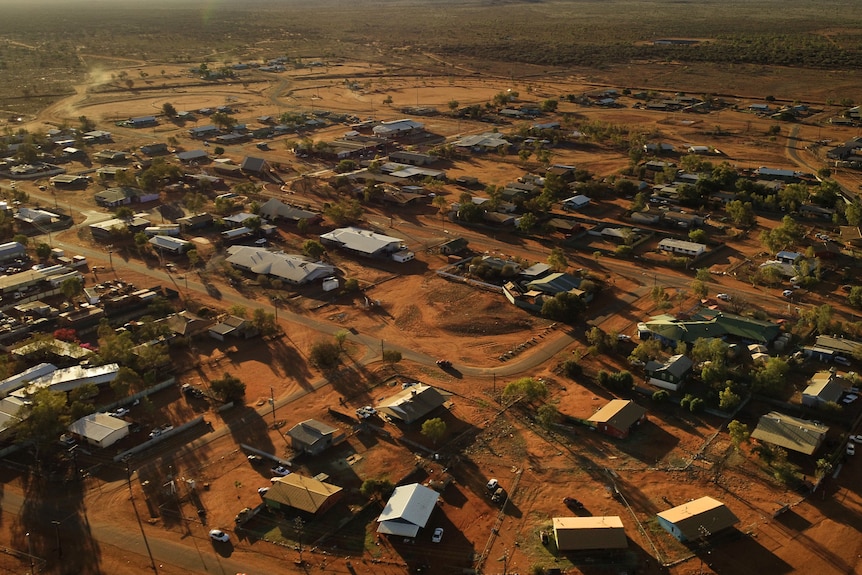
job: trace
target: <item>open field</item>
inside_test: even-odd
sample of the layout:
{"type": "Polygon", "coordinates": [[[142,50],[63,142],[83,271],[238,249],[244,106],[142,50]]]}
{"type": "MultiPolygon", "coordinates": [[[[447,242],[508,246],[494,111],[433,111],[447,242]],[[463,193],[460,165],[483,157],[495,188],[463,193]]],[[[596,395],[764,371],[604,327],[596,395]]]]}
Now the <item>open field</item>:
{"type": "MultiPolygon", "coordinates": [[[[364,291],[324,293],[317,288],[262,285],[259,277],[226,272],[217,232],[203,231],[191,238],[206,265],[196,269],[182,258],[167,272],[162,258],[129,242],[112,246],[93,239],[85,225],[112,215],[92,202],[101,182],[80,190],[40,189],[41,180],[16,183],[34,205],[70,212],[76,224],[47,241],[89,258],[86,286],[119,278],[140,287],[161,283],[178,291],[177,304],[195,311],[264,310],[279,317],[280,336],[221,343],[206,337],[171,351],[172,376],[210,393],[212,382],[229,373],[246,383],[245,404],[223,411],[215,399],[186,397],[173,385],[128,415],[142,427],[113,450],[135,446],[155,427],[203,417],[205,422],[125,462],[114,462],[112,450],[83,450],[55,474],[85,472],[84,479],[62,482],[28,475],[29,455],[16,454],[0,474],[0,548],[0,573],[22,573],[32,553],[44,573],[135,575],[153,569],[162,574],[303,572],[399,575],[416,572],[445,575],[479,567],[482,573],[525,573],[557,567],[571,574],[852,574],[861,568],[859,459],[845,458],[840,473],[807,498],[780,481],[749,444],[735,450],[724,430],[728,419],[596,383],[600,371],[632,370],[639,385],[645,374],[627,359],[638,322],[658,313],[685,315],[701,303],[691,290],[693,272],[657,250],[661,228],[629,258],[615,257],[616,244],[604,238],[464,225],[445,217],[429,202],[398,207],[363,203],[362,226],[402,238],[417,258],[405,264],[365,260],[330,249],[325,258],[364,291]],[[547,260],[552,247],[564,250],[567,270],[599,284],[599,292],[582,318],[569,327],[513,307],[499,294],[435,275],[450,262],[436,248],[455,236],[466,238],[474,255],[495,255],[527,265],[547,260]],[[240,529],[233,520],[239,510],[261,503],[257,489],[269,485],[271,462],[252,464],[241,443],[292,465],[303,476],[325,475],[346,492],[334,509],[297,523],[292,515],[263,512],[240,529]],[[423,482],[452,477],[428,525],[414,541],[376,536],[376,519],[386,502],[359,494],[365,479],[423,482]],[[615,554],[566,554],[539,540],[554,516],[569,515],[564,496],[584,502],[583,515],[619,515],[626,527],[629,549],[615,554]],[[436,444],[414,426],[373,419],[374,429],[354,418],[356,408],[379,403],[413,380],[428,383],[454,394],[439,412],[447,434],[436,444]],[[658,525],[655,513],[704,495],[724,501],[741,520],[737,528],[715,541],[681,545],[658,525]],[[614,397],[631,397],[649,408],[649,419],[626,440],[611,439],[581,424],[614,397]],[[346,431],[347,440],[320,456],[301,455],[291,448],[284,431],[310,417],[346,431]],[[537,416],[537,404],[508,405],[500,395],[506,383],[523,376],[540,378],[562,420],[548,427],[537,416]],[[320,371],[309,359],[314,345],[348,329],[338,368],[320,371]],[[485,484],[493,476],[510,492],[505,507],[493,503],[485,484]],[[593,325],[610,334],[613,344],[600,352],[585,334],[593,325]],[[231,533],[230,546],[212,546],[206,532],[215,526],[231,533]],[[381,362],[383,349],[402,353],[394,366],[381,362]],[[561,366],[578,357],[581,370],[568,377],[561,366]],[[430,531],[439,525],[446,532],[440,545],[430,542],[430,531]],[[440,357],[455,363],[452,370],[434,365],[440,357]],[[665,287],[667,300],[654,297],[656,286],[665,287]]],[[[820,140],[847,141],[859,130],[827,123],[859,95],[862,24],[855,2],[624,2],[358,1],[151,2],[144,5],[0,0],[0,128],[38,133],[79,124],[83,115],[114,139],[98,148],[135,151],[143,144],[171,141],[178,152],[204,146],[187,134],[207,118],[183,122],[161,116],[166,101],[180,111],[229,105],[238,121],[254,126],[260,116],[327,112],[386,121],[410,116],[405,107],[431,107],[438,113],[420,119],[439,142],[493,130],[509,135],[529,128],[530,120],[480,121],[450,114],[451,104],[484,108],[500,93],[516,92],[519,105],[560,100],[547,119],[562,122],[561,131],[613,135],[566,139],[549,150],[549,163],[573,165],[603,180],[629,169],[632,142],[661,141],[682,150],[694,144],[721,150],[709,159],[745,170],[765,165],[815,173],[826,165],[820,140]],[[620,107],[605,108],[566,99],[604,88],[720,96],[725,105],[702,115],[637,109],[638,99],[620,94],[620,107]],[[188,70],[206,61],[210,68],[285,56],[290,64],[284,72],[240,71],[235,77],[208,81],[188,70]],[[780,122],[745,109],[768,101],[808,103],[816,111],[802,122],[780,122]],[[134,130],[114,122],[146,114],[159,116],[157,126],[134,130]],[[697,45],[655,46],[656,38],[698,39],[697,45]]],[[[827,303],[846,336],[861,327],[841,285],[856,284],[860,265],[850,257],[790,303],[777,287],[755,286],[752,269],[767,258],[759,234],[781,225],[781,212],[761,212],[750,229],[736,229],[712,206],[704,230],[716,252],[700,263],[712,271],[707,303],[720,309],[768,315],[793,329],[801,314],[827,303]],[[732,303],[712,299],[718,292],[733,294],[732,303]]],[[[215,194],[252,184],[244,210],[273,196],[317,211],[343,197],[331,186],[333,162],[293,154],[295,140],[332,141],[351,128],[330,121],[322,127],[266,140],[266,152],[254,141],[224,146],[223,158],[264,157],[285,183],[243,177],[206,192],[205,210],[215,210],[215,194]]],[[[500,186],[546,167],[534,157],[489,153],[439,160],[449,181],[428,186],[448,202],[457,202],[466,189],[453,183],[458,176],[477,177],[482,185],[500,186]]],[[[633,199],[608,192],[577,216],[607,224],[625,223],[633,199]]],[[[291,254],[336,225],[327,220],[303,230],[281,223],[269,243],[291,254]]],[[[154,224],[185,212],[190,186],[142,208],[154,224]]],[[[833,424],[829,449],[834,451],[862,410],[858,402],[838,414],[803,412],[833,424]]],[[[787,375],[788,401],[799,407],[800,392],[818,366],[812,360],[787,375]]],[[[836,231],[831,223],[804,219],[800,249],[819,246],[815,233],[836,231]]],[[[754,401],[735,417],[752,427],[769,406],[754,401]]],[[[803,478],[813,481],[817,471],[813,458],[789,456],[803,478]]],[[[862,178],[844,169],[835,178],[851,190],[862,178]]],[[[67,163],[69,174],[96,168],[89,158],[67,163]]],[[[105,405],[117,398],[107,389],[95,401],[105,405]]],[[[424,152],[431,146],[421,141],[409,147],[424,152]]]]}

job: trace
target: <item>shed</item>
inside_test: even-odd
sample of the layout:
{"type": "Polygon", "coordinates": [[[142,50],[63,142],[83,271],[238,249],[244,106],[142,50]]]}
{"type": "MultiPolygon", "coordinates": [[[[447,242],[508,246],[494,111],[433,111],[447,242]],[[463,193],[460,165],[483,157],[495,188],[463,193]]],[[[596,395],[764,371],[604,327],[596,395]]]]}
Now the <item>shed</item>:
{"type": "Polygon", "coordinates": [[[629,545],[620,516],[599,516],[597,517],[553,517],[553,524],[554,535],[558,550],[568,551],[623,549],[629,545]]]}
{"type": "Polygon", "coordinates": [[[345,437],[344,434],[337,429],[317,420],[310,419],[299,423],[294,426],[287,432],[287,436],[291,438],[291,445],[294,450],[301,451],[311,455],[316,455],[335,444],[345,437]]]}

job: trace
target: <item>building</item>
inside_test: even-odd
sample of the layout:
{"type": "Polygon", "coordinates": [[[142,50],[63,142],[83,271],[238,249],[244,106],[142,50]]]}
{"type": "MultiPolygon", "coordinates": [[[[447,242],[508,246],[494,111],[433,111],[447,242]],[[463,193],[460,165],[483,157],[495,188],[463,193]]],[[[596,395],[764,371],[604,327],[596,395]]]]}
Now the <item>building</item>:
{"type": "Polygon", "coordinates": [[[780,262],[783,264],[793,265],[797,265],[805,257],[802,253],[787,251],[780,251],[775,255],[776,261],[780,262]]]}
{"type": "Polygon", "coordinates": [[[424,131],[424,124],[408,119],[397,120],[382,122],[373,128],[372,132],[374,136],[385,138],[395,138],[415,134],[424,131]]]}
{"type": "Polygon", "coordinates": [[[667,531],[681,542],[705,539],[737,524],[739,520],[724,504],[710,497],[706,496],[657,514],[659,524],[667,531]]]}
{"type": "Polygon", "coordinates": [[[835,373],[830,371],[820,371],[811,378],[810,383],[802,393],[802,404],[811,407],[818,407],[823,404],[828,403],[837,403],[840,399],[844,392],[844,388],[840,382],[843,379],[835,373]]]}
{"type": "Polygon", "coordinates": [[[425,527],[437,504],[440,494],[434,490],[417,483],[401,486],[396,488],[377,520],[379,524],[377,532],[383,534],[404,537],[415,537],[420,529],[425,527]]]}
{"type": "Polygon", "coordinates": [[[630,400],[614,399],[586,420],[591,426],[604,434],[619,438],[627,438],[631,430],[646,420],[647,410],[630,400]]]}
{"type": "Polygon", "coordinates": [[[751,434],[751,438],[763,442],[808,455],[814,454],[823,442],[829,429],[825,425],[775,412],[771,412],[760,417],[757,427],[751,434]]]}
{"type": "Polygon", "coordinates": [[[103,413],[95,413],[85,416],[69,425],[68,430],[78,436],[88,444],[101,448],[105,448],[128,436],[130,424],[122,419],[103,413]]]}
{"type": "Polygon", "coordinates": [[[304,285],[333,275],[337,271],[334,266],[320,262],[310,262],[304,256],[287,254],[280,252],[272,252],[265,249],[245,246],[231,246],[226,250],[228,255],[226,261],[235,267],[254,274],[279,279],[294,285],[304,285]]]}
{"type": "Polygon", "coordinates": [[[181,163],[204,162],[209,160],[208,152],[201,149],[195,149],[197,150],[192,150],[180,152],[174,155],[181,163]]]}
{"type": "Polygon", "coordinates": [[[697,257],[706,252],[707,246],[704,244],[670,238],[666,238],[660,241],[659,246],[659,250],[695,257],[697,257]]]}
{"type": "Polygon", "coordinates": [[[723,338],[730,337],[763,344],[769,344],[780,334],[780,325],[771,322],[705,309],[701,309],[687,320],[681,320],[669,315],[654,316],[649,321],[638,324],[639,339],[659,338],[668,346],[674,347],[680,342],[693,343],[700,338],[723,338]]]}
{"type": "Polygon", "coordinates": [[[378,412],[407,424],[412,423],[429,414],[447,402],[450,394],[427,385],[419,383],[405,389],[385,400],[377,406],[378,412]]]}
{"type": "Polygon", "coordinates": [[[207,333],[210,327],[215,323],[213,320],[202,318],[186,310],[183,310],[169,316],[163,320],[168,326],[171,332],[178,336],[192,338],[207,333]]]}
{"type": "Polygon", "coordinates": [[[589,205],[591,201],[589,197],[582,195],[576,195],[566,199],[562,201],[562,206],[564,210],[571,211],[577,211],[582,209],[589,205]]]}
{"type": "Polygon", "coordinates": [[[337,429],[317,420],[310,419],[299,423],[294,426],[287,432],[287,436],[291,438],[291,445],[294,450],[301,451],[310,455],[316,455],[328,448],[344,439],[345,435],[337,429]]]}
{"type": "Polygon", "coordinates": [[[596,517],[553,517],[553,529],[555,541],[559,551],[576,551],[622,549],[627,548],[628,542],[620,516],[600,516],[596,517]]]}
{"type": "Polygon", "coordinates": [[[693,362],[685,355],[680,354],[670,357],[666,362],[650,361],[646,363],[645,371],[649,378],[649,384],[672,391],[676,391],[686,383],[691,375],[693,370],[693,362]]]}
{"type": "Polygon", "coordinates": [[[286,204],[275,198],[271,198],[259,207],[259,215],[272,222],[282,220],[298,224],[303,221],[310,225],[318,223],[321,219],[321,215],[317,213],[305,210],[286,204]]]}
{"type": "Polygon", "coordinates": [[[246,156],[240,165],[242,173],[261,174],[269,172],[270,168],[265,159],[256,157],[246,156]]]}
{"type": "Polygon", "coordinates": [[[153,248],[161,252],[168,253],[174,255],[180,255],[185,253],[193,247],[192,242],[178,238],[166,235],[156,235],[149,240],[149,244],[153,246],[153,248]]]}
{"type": "Polygon", "coordinates": [[[88,227],[94,239],[99,240],[111,240],[114,233],[127,229],[132,236],[148,227],[152,225],[150,221],[137,215],[129,220],[115,218],[104,221],[91,224],[88,227]]]}
{"type": "Polygon", "coordinates": [[[235,337],[247,339],[257,335],[257,331],[250,321],[238,316],[230,315],[221,321],[209,327],[208,333],[211,337],[220,341],[224,341],[226,337],[235,337]]]}
{"type": "Polygon", "coordinates": [[[343,494],[342,488],[322,481],[295,473],[276,478],[267,492],[262,496],[267,507],[278,511],[294,510],[314,515],[321,514],[337,503],[343,494]]]}
{"type": "Polygon", "coordinates": [[[384,235],[354,227],[337,229],[319,236],[321,241],[325,245],[335,246],[366,257],[384,257],[399,251],[403,248],[403,239],[384,235]]]}
{"type": "Polygon", "coordinates": [[[55,365],[48,363],[41,363],[37,365],[0,381],[0,398],[4,397],[13,392],[23,387],[33,380],[50,374],[58,369],[55,365]]]}
{"type": "Polygon", "coordinates": [[[25,257],[27,253],[24,245],[18,242],[9,242],[0,244],[0,263],[6,262],[25,257]]]}
{"type": "Polygon", "coordinates": [[[496,151],[502,149],[506,149],[510,146],[510,142],[505,139],[501,134],[494,132],[488,132],[478,135],[468,135],[454,142],[454,147],[462,149],[468,149],[475,152],[487,152],[496,151]]]}
{"type": "Polygon", "coordinates": [[[211,226],[214,222],[214,217],[208,213],[202,213],[178,218],[176,221],[180,226],[183,231],[191,231],[205,228],[211,226]]]}

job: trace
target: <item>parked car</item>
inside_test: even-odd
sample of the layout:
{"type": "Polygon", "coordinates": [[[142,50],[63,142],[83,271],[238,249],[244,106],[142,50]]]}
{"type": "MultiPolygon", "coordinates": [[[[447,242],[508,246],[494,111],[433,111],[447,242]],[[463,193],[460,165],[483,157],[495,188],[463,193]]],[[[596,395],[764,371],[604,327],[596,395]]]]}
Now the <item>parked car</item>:
{"type": "Polygon", "coordinates": [[[782,294],[783,296],[788,298],[793,296],[794,292],[791,290],[783,290],[782,294]]]}
{"type": "Polygon", "coordinates": [[[486,487],[489,491],[493,491],[496,490],[499,484],[497,479],[496,478],[492,478],[487,482],[486,487]]]}
{"type": "Polygon", "coordinates": [[[228,534],[221,530],[215,529],[209,531],[209,536],[213,541],[222,542],[227,542],[231,539],[228,534]]]}
{"type": "Polygon", "coordinates": [[[855,455],[855,444],[849,441],[846,447],[846,454],[849,455],[855,455]]]}
{"type": "Polygon", "coordinates": [[[730,295],[726,293],[720,293],[716,295],[716,298],[723,301],[731,301],[731,299],[732,299],[730,295]]]}
{"type": "Polygon", "coordinates": [[[264,459],[262,456],[254,454],[250,454],[247,456],[247,460],[252,464],[258,464],[264,461],[264,459]]]}
{"type": "Polygon", "coordinates": [[[267,487],[262,487],[257,489],[258,493],[260,496],[264,496],[269,490],[271,488],[267,487]]]}
{"type": "Polygon", "coordinates": [[[564,504],[570,509],[575,510],[579,510],[584,508],[583,503],[576,499],[571,497],[565,497],[563,500],[564,504]]]}
{"type": "Polygon", "coordinates": [[[165,427],[153,429],[148,436],[151,438],[161,437],[160,436],[169,431],[173,430],[173,425],[166,425],[165,427]]]}
{"type": "Polygon", "coordinates": [[[434,530],[431,541],[432,540],[433,543],[439,543],[441,542],[444,530],[444,529],[439,527],[434,530]]]}
{"type": "Polygon", "coordinates": [[[109,413],[111,416],[119,418],[129,414],[130,410],[128,408],[122,407],[121,407],[109,413]]]}
{"type": "Polygon", "coordinates": [[[502,488],[498,487],[494,492],[491,498],[492,502],[497,503],[501,503],[505,501],[507,496],[505,490],[502,488]]]}
{"type": "Polygon", "coordinates": [[[451,361],[444,359],[440,359],[436,361],[436,365],[443,369],[446,369],[451,367],[452,366],[451,361]]]}
{"type": "Polygon", "coordinates": [[[278,476],[288,476],[291,472],[286,466],[282,465],[278,465],[271,468],[272,473],[278,476]]]}

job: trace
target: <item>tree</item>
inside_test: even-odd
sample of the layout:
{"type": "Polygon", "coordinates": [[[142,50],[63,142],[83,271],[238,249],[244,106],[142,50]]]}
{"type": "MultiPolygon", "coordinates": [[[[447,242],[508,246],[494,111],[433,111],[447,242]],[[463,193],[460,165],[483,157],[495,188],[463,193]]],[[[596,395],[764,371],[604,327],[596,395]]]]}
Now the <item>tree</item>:
{"type": "Polygon", "coordinates": [[[520,217],[517,228],[522,232],[525,233],[530,233],[535,227],[538,221],[537,217],[529,212],[520,217]]]}
{"type": "Polygon", "coordinates": [[[555,424],[559,422],[560,416],[558,409],[554,405],[546,403],[539,407],[537,411],[537,420],[542,427],[548,430],[551,430],[555,424]]]}
{"type": "Polygon", "coordinates": [[[61,290],[64,296],[68,300],[71,302],[83,292],[83,283],[79,277],[72,277],[63,281],[61,285],[61,290]]]}
{"type": "Polygon", "coordinates": [[[739,395],[734,392],[731,386],[728,385],[726,388],[719,393],[719,408],[725,411],[729,411],[735,409],[740,403],[742,399],[739,395]]]}
{"type": "Polygon", "coordinates": [[[392,482],[386,479],[368,479],[363,482],[360,488],[360,493],[364,496],[370,498],[387,498],[394,488],[392,482]]]}
{"type": "Polygon", "coordinates": [[[547,262],[555,272],[563,272],[567,269],[568,265],[567,259],[564,252],[559,248],[553,248],[550,253],[547,259],[547,262]]]}
{"type": "Polygon", "coordinates": [[[669,397],[669,394],[667,390],[662,389],[657,391],[652,394],[652,400],[657,403],[662,403],[667,401],[669,397]]]}
{"type": "Polygon", "coordinates": [[[707,361],[716,364],[724,365],[726,360],[728,345],[720,339],[716,338],[697,338],[693,344],[690,355],[692,362],[696,364],[707,361]]]}
{"type": "Polygon", "coordinates": [[[696,243],[705,243],[707,240],[707,233],[702,229],[696,229],[689,232],[689,240],[696,243]]]}
{"type": "Polygon", "coordinates": [[[309,239],[303,243],[303,254],[314,260],[319,260],[326,250],[324,246],[318,241],[309,239]]]}
{"type": "Polygon", "coordinates": [[[165,116],[169,118],[173,118],[177,116],[177,111],[175,107],[169,102],[165,102],[162,106],[162,111],[165,116]]]}
{"type": "Polygon", "coordinates": [[[226,403],[242,401],[245,395],[246,385],[238,378],[226,372],[222,378],[211,381],[210,386],[214,394],[222,401],[226,403]]]}
{"type": "Polygon", "coordinates": [[[741,444],[749,441],[750,433],[747,425],[733,419],[728,425],[728,430],[733,447],[738,450],[741,444]]]}
{"type": "Polygon", "coordinates": [[[699,298],[703,298],[707,296],[708,292],[708,287],[702,280],[696,279],[692,281],[690,286],[693,294],[699,298]]]}
{"type": "Polygon", "coordinates": [[[38,258],[42,260],[45,260],[50,257],[51,253],[51,248],[49,244],[43,243],[38,243],[35,250],[38,258]]]}
{"type": "Polygon", "coordinates": [[[402,355],[400,351],[389,349],[384,349],[382,357],[383,361],[391,367],[396,363],[400,362],[402,358],[402,355]]]}
{"type": "Polygon", "coordinates": [[[528,403],[532,403],[547,396],[548,392],[547,386],[543,382],[533,378],[527,377],[513,381],[507,384],[502,393],[502,399],[504,403],[513,404],[524,400],[528,403]]]}
{"type": "Polygon", "coordinates": [[[278,333],[278,325],[275,319],[275,315],[260,308],[255,308],[252,314],[251,324],[263,335],[268,336],[278,333]]]}
{"type": "Polygon", "coordinates": [[[858,308],[862,308],[862,286],[853,286],[850,291],[848,297],[848,301],[851,306],[858,308]]]}
{"type": "Polygon", "coordinates": [[[143,388],[143,381],[139,374],[131,368],[125,367],[120,367],[114,379],[110,384],[112,390],[117,397],[123,397],[127,396],[130,390],[138,390],[143,388]]]}
{"type": "Polygon", "coordinates": [[[344,329],[340,330],[334,334],[334,337],[339,349],[343,351],[344,347],[344,343],[345,343],[350,334],[349,330],[344,329]]]}
{"type": "Polygon", "coordinates": [[[545,298],[541,311],[542,316],[557,321],[567,323],[573,323],[577,321],[586,306],[585,302],[579,295],[569,292],[561,292],[550,298],[545,298]]]}
{"type": "Polygon", "coordinates": [[[754,374],[752,389],[754,392],[772,396],[780,396],[786,387],[786,375],[789,370],[789,364],[783,359],[776,357],[772,357],[759,369],[754,374]]]}
{"type": "Polygon", "coordinates": [[[445,436],[447,429],[446,423],[440,418],[430,418],[423,422],[421,429],[421,434],[431,440],[434,445],[435,445],[445,436]]]}
{"type": "Polygon", "coordinates": [[[61,392],[55,392],[42,387],[29,398],[30,404],[29,413],[16,428],[16,438],[19,443],[34,442],[37,450],[36,460],[40,450],[56,442],[60,435],[64,433],[69,423],[69,418],[66,412],[66,396],[61,392]]]}
{"type": "Polygon", "coordinates": [[[312,345],[309,355],[309,362],[313,365],[322,370],[329,370],[339,365],[341,350],[338,345],[332,342],[326,341],[319,341],[312,345]]]}
{"type": "Polygon", "coordinates": [[[447,105],[450,111],[454,113],[458,108],[460,104],[457,100],[450,100],[447,105]]]}

